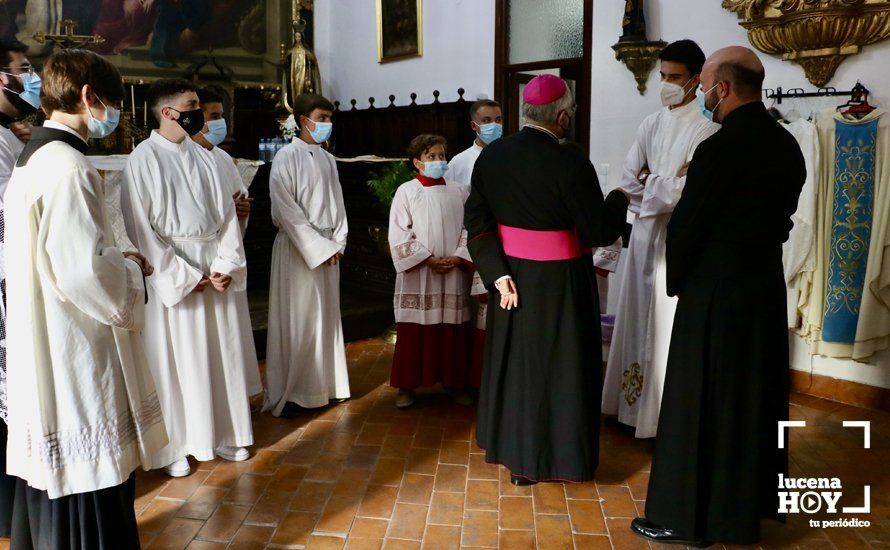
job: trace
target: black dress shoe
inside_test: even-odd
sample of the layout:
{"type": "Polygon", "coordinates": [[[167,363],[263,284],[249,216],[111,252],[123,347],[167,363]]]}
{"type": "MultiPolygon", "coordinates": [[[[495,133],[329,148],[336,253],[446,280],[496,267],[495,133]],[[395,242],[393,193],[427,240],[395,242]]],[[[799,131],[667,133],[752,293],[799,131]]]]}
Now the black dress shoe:
{"type": "Polygon", "coordinates": [[[306,409],[293,402],[286,402],[285,406],[284,406],[280,415],[279,414],[280,418],[284,418],[291,419],[296,418],[309,410],[306,409]]]}
{"type": "Polygon", "coordinates": [[[512,485],[521,487],[524,486],[531,486],[537,484],[538,482],[519,476],[511,474],[510,480],[512,485]]]}
{"type": "Polygon", "coordinates": [[[644,518],[635,518],[631,524],[631,530],[638,535],[643,537],[651,541],[664,544],[678,544],[690,546],[698,548],[706,548],[713,543],[699,540],[691,540],[687,537],[681,535],[672,529],[661,527],[651,522],[644,518]]]}
{"type": "Polygon", "coordinates": [[[346,397],[348,398],[337,398],[331,399],[329,400],[329,404],[334,405],[344,403],[344,402],[349,401],[350,398],[346,397]]]}

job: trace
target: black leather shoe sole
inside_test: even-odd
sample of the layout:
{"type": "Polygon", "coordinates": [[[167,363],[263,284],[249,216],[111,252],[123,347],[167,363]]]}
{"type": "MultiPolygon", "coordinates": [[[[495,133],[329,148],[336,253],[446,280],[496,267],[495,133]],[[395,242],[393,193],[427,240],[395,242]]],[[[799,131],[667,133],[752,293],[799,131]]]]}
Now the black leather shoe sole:
{"type": "Polygon", "coordinates": [[[512,485],[517,486],[530,486],[535,485],[539,482],[522,477],[511,474],[511,478],[510,480],[512,485]]]}
{"type": "Polygon", "coordinates": [[[643,518],[635,518],[631,524],[631,530],[636,534],[651,541],[663,544],[673,544],[684,545],[699,548],[706,548],[714,544],[706,541],[694,540],[690,540],[678,534],[672,529],[661,527],[643,518]]]}
{"type": "Polygon", "coordinates": [[[308,412],[308,409],[306,409],[293,402],[287,402],[283,408],[281,413],[279,416],[282,418],[292,419],[300,416],[304,413],[308,412]]]}

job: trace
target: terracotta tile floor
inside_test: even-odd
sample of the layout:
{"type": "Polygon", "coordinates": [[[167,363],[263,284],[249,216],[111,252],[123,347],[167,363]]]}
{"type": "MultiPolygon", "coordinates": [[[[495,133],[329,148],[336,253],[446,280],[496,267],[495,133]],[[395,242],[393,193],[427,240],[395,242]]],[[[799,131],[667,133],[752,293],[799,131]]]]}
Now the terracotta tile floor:
{"type": "MultiPolygon", "coordinates": [[[[244,463],[200,462],[190,477],[172,480],[160,472],[139,473],[137,507],[141,537],[146,548],[207,549],[319,548],[386,549],[442,548],[647,549],[647,543],[629,532],[629,520],[643,511],[651,460],[651,442],[634,439],[625,429],[605,426],[596,484],[545,484],[523,488],[511,487],[506,469],[488,465],[473,442],[474,408],[457,406],[442,394],[424,394],[413,409],[399,412],[394,406],[395,391],[387,386],[392,348],[374,340],[349,345],[350,374],[354,400],[296,420],[277,419],[267,414],[254,414],[255,440],[252,459],[244,463]]],[[[867,529],[811,529],[800,515],[792,517],[787,526],[765,522],[763,548],[890,548],[890,415],[794,394],[791,415],[794,420],[807,420],[809,428],[791,431],[792,475],[837,476],[849,487],[840,505],[861,506],[861,491],[852,487],[871,483],[872,514],[858,516],[872,522],[867,529]],[[872,420],[871,450],[860,450],[862,430],[841,428],[844,419],[872,420]]]]}

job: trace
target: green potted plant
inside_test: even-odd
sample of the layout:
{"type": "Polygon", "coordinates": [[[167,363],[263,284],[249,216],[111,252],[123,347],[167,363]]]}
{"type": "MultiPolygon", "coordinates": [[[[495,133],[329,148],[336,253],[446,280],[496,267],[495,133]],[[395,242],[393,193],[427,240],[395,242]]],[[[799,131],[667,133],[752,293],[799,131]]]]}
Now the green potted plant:
{"type": "MultiPolygon", "coordinates": [[[[366,181],[368,186],[378,201],[378,205],[387,217],[388,216],[392,201],[398,187],[402,184],[415,178],[416,174],[405,162],[395,161],[385,165],[378,171],[369,172],[371,177],[366,181]]],[[[390,252],[387,236],[387,227],[370,226],[368,230],[371,237],[383,253],[389,256],[390,252]]]]}
{"type": "MultiPolygon", "coordinates": [[[[385,165],[378,171],[369,173],[371,177],[367,181],[368,186],[378,201],[378,206],[384,213],[388,217],[393,198],[400,185],[415,178],[415,173],[404,161],[395,161],[385,165]]],[[[387,227],[369,226],[368,231],[371,238],[375,243],[382,254],[389,258],[391,254],[388,238],[387,227]]],[[[393,324],[382,334],[382,339],[389,344],[394,345],[396,341],[396,328],[393,324]]]]}

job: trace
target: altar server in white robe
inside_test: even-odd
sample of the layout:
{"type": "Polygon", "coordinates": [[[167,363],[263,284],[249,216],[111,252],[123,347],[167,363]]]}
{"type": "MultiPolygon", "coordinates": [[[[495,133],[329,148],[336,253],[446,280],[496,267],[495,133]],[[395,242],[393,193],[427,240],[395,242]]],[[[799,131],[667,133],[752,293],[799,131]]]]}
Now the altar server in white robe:
{"type": "MultiPolygon", "coordinates": [[[[2,222],[3,198],[15,164],[31,132],[31,126],[21,120],[40,107],[40,80],[25,54],[27,48],[24,44],[14,41],[0,40],[0,292],[5,293],[5,275],[4,234],[2,222]]],[[[0,537],[8,537],[10,533],[15,487],[15,478],[6,474],[7,407],[6,402],[6,301],[4,295],[0,299],[0,421],[0,488],[0,537]]]]}
{"type": "Polygon", "coordinates": [[[472,146],[454,156],[448,164],[449,180],[469,188],[474,165],[480,154],[487,145],[503,136],[503,123],[501,106],[498,102],[491,100],[480,100],[473,103],[470,108],[470,125],[476,136],[472,146]]]}
{"type": "Polygon", "coordinates": [[[414,179],[403,184],[397,189],[391,205],[388,237],[393,263],[397,273],[394,297],[394,310],[397,327],[397,341],[393,356],[390,385],[399,390],[395,403],[398,408],[409,408],[415,402],[415,389],[441,384],[458,404],[467,405],[473,403],[467,391],[472,330],[469,295],[471,266],[463,220],[463,206],[470,192],[469,187],[452,182],[444,177],[448,167],[445,162],[446,140],[439,135],[425,134],[413,139],[408,148],[408,156],[418,173],[414,179]]]}
{"type": "Polygon", "coordinates": [[[122,193],[122,207],[128,232],[137,248],[145,254],[157,270],[149,283],[154,299],[149,302],[144,336],[169,432],[170,444],[154,458],[174,477],[189,474],[188,455],[205,462],[217,455],[227,460],[242,461],[250,456],[246,448],[253,443],[246,371],[256,360],[252,346],[246,344],[236,291],[246,288],[246,259],[231,194],[214,157],[188,137],[201,130],[205,124],[194,84],[180,79],[162,79],[150,86],[146,102],[161,126],[129,156],[122,193]]]}
{"type": "Polygon", "coordinates": [[[300,128],[299,136],[277,154],[273,162],[270,178],[270,193],[273,223],[280,229],[273,246],[266,366],[266,396],[264,409],[278,416],[292,417],[303,408],[316,408],[348,399],[350,394],[339,298],[339,262],[345,252],[348,229],[345,208],[335,158],[320,145],[330,139],[334,106],[325,98],[315,94],[302,94],[294,101],[294,113],[300,128]]]}
{"type": "MultiPolygon", "coordinates": [[[[503,135],[503,126],[502,109],[498,102],[491,100],[480,100],[473,103],[470,108],[470,126],[476,135],[472,146],[454,156],[448,165],[448,179],[469,189],[473,170],[475,163],[483,149],[503,135]]],[[[471,366],[468,376],[468,387],[477,388],[481,385],[482,370],[484,359],[485,327],[486,323],[488,292],[481,280],[479,274],[475,273],[472,280],[471,294],[476,300],[475,306],[476,320],[472,343],[471,366]]]]}
{"type": "Polygon", "coordinates": [[[224,179],[229,185],[236,208],[236,212],[243,235],[246,231],[253,199],[249,197],[249,191],[238,171],[233,158],[219,146],[228,137],[228,129],[225,117],[224,98],[211,88],[203,88],[198,91],[199,99],[206,124],[200,133],[193,135],[192,139],[214,155],[220,164],[220,168],[226,172],[224,179]]]}
{"type": "MultiPolygon", "coordinates": [[[[213,155],[217,162],[222,180],[232,197],[242,236],[246,231],[253,199],[249,198],[247,188],[238,171],[233,158],[218,146],[226,139],[228,131],[224,113],[223,97],[211,89],[204,88],[197,91],[205,122],[204,128],[197,134],[190,137],[213,155]]],[[[233,290],[238,311],[239,331],[243,348],[247,351],[245,369],[247,380],[248,395],[252,396],[262,393],[263,389],[258,367],[246,289],[244,290],[233,290]]]]}
{"type": "Polygon", "coordinates": [[[660,54],[662,83],[661,99],[664,107],[643,121],[625,161],[620,185],[631,197],[630,208],[636,215],[627,252],[625,277],[620,286],[615,324],[604,383],[602,409],[604,414],[617,416],[621,423],[636,427],[636,437],[647,438],[656,435],[676,299],[667,296],[665,277],[665,232],[672,211],[682,193],[687,166],[698,144],[718,130],[719,126],[706,119],[696,99],[696,92],[705,55],[695,42],[682,40],[668,45],[660,54]]]}
{"type": "Polygon", "coordinates": [[[7,189],[5,215],[8,257],[16,259],[8,264],[8,358],[13,368],[8,371],[8,473],[19,478],[12,528],[12,548],[136,549],[139,541],[134,510],[135,484],[134,469],[157,467],[156,454],[168,441],[155,386],[139,335],[144,319],[145,292],[144,277],[151,274],[151,268],[139,254],[122,252],[116,245],[105,210],[103,180],[85,157],[87,137],[100,138],[115,130],[124,89],[117,68],[95,53],[81,50],[62,50],[45,61],[42,107],[49,117],[44,126],[35,129],[14,170],[7,189]]]}

